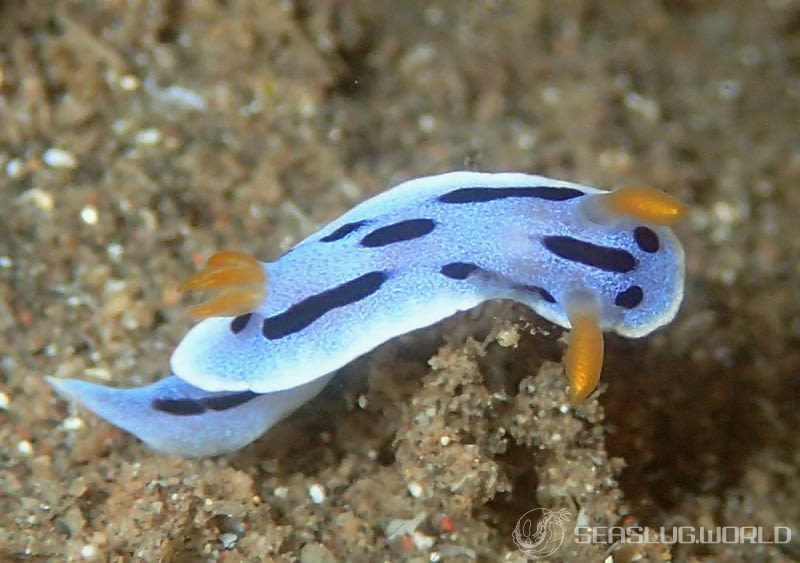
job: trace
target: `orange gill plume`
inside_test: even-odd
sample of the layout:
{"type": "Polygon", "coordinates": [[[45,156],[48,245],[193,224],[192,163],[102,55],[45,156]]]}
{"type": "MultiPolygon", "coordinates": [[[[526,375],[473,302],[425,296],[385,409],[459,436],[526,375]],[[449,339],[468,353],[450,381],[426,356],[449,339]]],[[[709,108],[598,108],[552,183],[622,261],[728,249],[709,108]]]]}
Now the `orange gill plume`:
{"type": "Polygon", "coordinates": [[[209,298],[199,304],[188,307],[187,312],[196,319],[220,316],[236,316],[250,312],[262,302],[266,296],[266,273],[261,262],[249,255],[238,251],[223,251],[212,254],[205,267],[185,281],[179,288],[180,291],[210,291],[209,298]]]}

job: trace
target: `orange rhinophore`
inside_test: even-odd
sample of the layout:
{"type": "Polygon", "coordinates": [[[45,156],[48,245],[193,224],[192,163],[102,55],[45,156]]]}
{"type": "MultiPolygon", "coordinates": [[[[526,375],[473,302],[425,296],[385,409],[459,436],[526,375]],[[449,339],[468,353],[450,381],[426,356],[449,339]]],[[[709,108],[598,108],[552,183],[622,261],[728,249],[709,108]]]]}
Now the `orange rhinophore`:
{"type": "Polygon", "coordinates": [[[179,291],[210,291],[211,295],[208,299],[187,309],[191,316],[198,319],[217,316],[235,316],[250,312],[262,302],[266,296],[266,274],[262,263],[250,255],[236,251],[220,251],[211,256],[204,268],[188,279],[179,287],[179,291]]]}
{"type": "Polygon", "coordinates": [[[627,216],[653,225],[672,225],[685,215],[687,206],[676,198],[656,188],[645,186],[629,186],[620,188],[609,193],[596,196],[596,201],[601,204],[606,212],[613,216],[627,216]]]}

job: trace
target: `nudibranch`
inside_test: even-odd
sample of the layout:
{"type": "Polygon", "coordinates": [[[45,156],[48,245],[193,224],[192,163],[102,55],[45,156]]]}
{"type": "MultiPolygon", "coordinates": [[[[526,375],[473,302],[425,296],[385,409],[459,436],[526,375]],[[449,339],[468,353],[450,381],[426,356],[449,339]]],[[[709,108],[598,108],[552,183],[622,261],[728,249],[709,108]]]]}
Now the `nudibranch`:
{"type": "Polygon", "coordinates": [[[200,320],[179,343],[171,358],[172,375],[144,388],[117,389],[78,380],[47,378],[61,396],[78,402],[161,452],[186,456],[216,455],[243,447],[316,394],[341,367],[384,342],[490,300],[507,298],[524,304],[549,321],[570,330],[564,361],[572,403],[582,402],[597,386],[603,360],[603,331],[611,331],[626,337],[641,337],[674,319],[683,297],[685,254],[670,226],[685,214],[685,205],[655,188],[636,186],[607,191],[575,183],[520,173],[454,172],[410,180],[361,203],[272,262],[263,263],[243,253],[227,251],[213,255],[205,268],[182,285],[185,290],[209,290],[210,298],[190,310],[200,320]]]}

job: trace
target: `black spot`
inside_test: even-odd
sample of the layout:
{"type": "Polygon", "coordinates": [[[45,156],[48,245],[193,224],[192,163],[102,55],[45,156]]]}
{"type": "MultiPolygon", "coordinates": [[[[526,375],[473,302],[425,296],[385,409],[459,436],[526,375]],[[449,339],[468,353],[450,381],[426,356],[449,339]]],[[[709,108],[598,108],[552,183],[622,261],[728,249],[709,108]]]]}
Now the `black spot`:
{"type": "Polygon", "coordinates": [[[253,313],[248,313],[236,317],[232,320],[230,325],[231,331],[235,334],[242,332],[246,327],[253,313]]]}
{"type": "Polygon", "coordinates": [[[422,237],[433,231],[436,226],[435,220],[427,219],[411,219],[378,228],[365,236],[361,241],[361,245],[365,247],[380,247],[399,242],[411,240],[422,237]]]}
{"type": "Polygon", "coordinates": [[[641,286],[634,285],[616,295],[615,304],[620,307],[627,309],[632,309],[638,306],[643,299],[644,295],[641,286]]]}
{"type": "Polygon", "coordinates": [[[539,294],[542,299],[550,303],[556,303],[556,299],[550,292],[543,288],[539,286],[533,285],[525,285],[521,287],[528,291],[539,294]]]}
{"type": "Polygon", "coordinates": [[[157,399],[152,401],[151,405],[154,410],[177,416],[190,416],[204,414],[207,410],[220,411],[227,410],[241,405],[260,395],[249,390],[241,392],[202,399],[157,399]]]}
{"type": "Polygon", "coordinates": [[[547,186],[534,186],[530,187],[504,187],[500,188],[482,187],[460,188],[441,195],[437,198],[439,202],[458,204],[480,203],[509,198],[534,198],[552,201],[563,201],[583,196],[584,192],[574,188],[547,186]]]}
{"type": "Polygon", "coordinates": [[[259,395],[259,394],[249,390],[228,395],[206,398],[202,402],[207,408],[216,411],[224,411],[241,405],[251,400],[259,395]]]}
{"type": "Polygon", "coordinates": [[[341,226],[328,235],[320,239],[321,242],[331,242],[339,240],[351,233],[359,229],[369,222],[365,220],[348,223],[341,226]]]}
{"type": "Polygon", "coordinates": [[[307,327],[328,312],[357,302],[377,292],[390,275],[386,272],[377,271],[368,273],[331,289],[309,297],[291,306],[284,312],[264,320],[262,331],[264,337],[271,340],[279,339],[297,332],[307,327]]]}
{"type": "Polygon", "coordinates": [[[440,273],[449,278],[456,280],[464,280],[475,271],[481,269],[475,263],[455,262],[441,266],[440,273]]]}
{"type": "Polygon", "coordinates": [[[199,415],[205,412],[205,407],[198,401],[191,399],[157,399],[152,401],[151,405],[153,409],[168,414],[179,416],[199,415]]]}
{"type": "Polygon", "coordinates": [[[626,250],[601,246],[570,237],[562,236],[549,236],[543,238],[543,244],[547,249],[561,258],[593,267],[606,271],[622,273],[628,272],[634,269],[637,263],[635,257],[626,250]]]}
{"type": "Polygon", "coordinates": [[[658,251],[660,246],[660,241],[658,235],[648,227],[641,226],[634,229],[634,237],[637,244],[643,251],[650,253],[654,253],[658,251]]]}

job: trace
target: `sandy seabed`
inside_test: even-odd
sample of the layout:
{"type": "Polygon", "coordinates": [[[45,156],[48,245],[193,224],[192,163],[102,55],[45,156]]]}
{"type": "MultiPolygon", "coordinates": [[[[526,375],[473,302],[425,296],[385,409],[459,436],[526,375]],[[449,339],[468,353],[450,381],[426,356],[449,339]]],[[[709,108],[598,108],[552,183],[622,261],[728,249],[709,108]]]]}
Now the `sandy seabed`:
{"type": "Polygon", "coordinates": [[[800,559],[800,223],[800,3],[796,0],[589,2],[502,1],[442,2],[337,1],[43,2],[28,0],[0,6],[0,560],[197,561],[525,561],[512,533],[522,514],[537,508],[567,511],[568,526],[762,527],[764,544],[631,544],[616,538],[585,544],[567,536],[550,561],[790,561],[800,559]],[[558,328],[509,303],[494,303],[390,342],[345,368],[319,397],[240,453],[202,461],[167,458],[54,395],[42,376],[81,377],[118,386],[143,385],[167,374],[169,353],[190,325],[175,287],[216,250],[233,247],[270,260],[356,203],[406,178],[462,168],[529,171],[604,187],[641,183],[657,185],[691,204],[690,217],[676,228],[687,252],[686,299],[674,324],[640,341],[608,337],[602,391],[577,409],[567,408],[558,328]]]}

